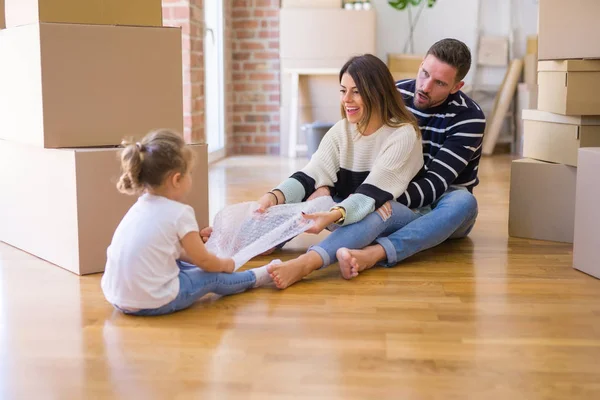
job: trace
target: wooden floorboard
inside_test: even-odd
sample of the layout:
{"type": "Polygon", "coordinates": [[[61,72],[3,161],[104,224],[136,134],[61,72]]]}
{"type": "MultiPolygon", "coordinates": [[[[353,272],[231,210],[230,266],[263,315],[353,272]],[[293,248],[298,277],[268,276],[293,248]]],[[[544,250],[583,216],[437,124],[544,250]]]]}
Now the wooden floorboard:
{"type": "MultiPolygon", "coordinates": [[[[4,244],[0,244],[0,399],[11,399],[337,399],[600,399],[600,281],[572,268],[572,245],[507,237],[510,156],[483,158],[480,170],[481,185],[475,189],[480,208],[479,219],[469,238],[446,243],[413,257],[392,269],[374,269],[349,282],[342,280],[336,264],[283,291],[268,287],[225,298],[207,297],[188,310],[165,317],[139,318],[120,315],[102,298],[99,274],[82,278],[4,244]]],[[[211,216],[226,204],[254,200],[306,162],[274,157],[236,157],[217,163],[210,168],[211,216]]],[[[285,259],[298,255],[318,237],[308,236],[295,239],[282,252],[250,261],[249,266],[260,266],[274,257],[285,259]]]]}

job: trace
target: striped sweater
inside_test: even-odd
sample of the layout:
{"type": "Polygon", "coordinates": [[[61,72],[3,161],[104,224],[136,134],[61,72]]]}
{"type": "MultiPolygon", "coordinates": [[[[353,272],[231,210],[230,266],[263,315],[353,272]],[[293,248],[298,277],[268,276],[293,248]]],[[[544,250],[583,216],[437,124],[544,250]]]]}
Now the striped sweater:
{"type": "Polygon", "coordinates": [[[395,83],[408,108],[417,118],[422,133],[424,162],[424,167],[411,183],[405,193],[400,196],[397,201],[411,208],[416,208],[429,205],[439,198],[451,185],[464,187],[471,192],[478,183],[478,169],[485,126],[485,116],[479,106],[461,91],[450,95],[441,105],[422,111],[415,108],[413,103],[415,88],[415,80],[405,80],[395,83]]]}
{"type": "Polygon", "coordinates": [[[347,119],[343,119],[331,128],[324,137],[309,163],[301,170],[295,173],[276,188],[284,194],[286,203],[294,203],[305,201],[318,187],[325,186],[333,187],[333,195],[344,200],[338,204],[346,210],[345,225],[357,222],[389,200],[396,198],[404,192],[410,182],[423,166],[422,142],[411,125],[405,125],[399,128],[390,127],[385,125],[369,136],[363,136],[358,132],[355,124],[351,124],[347,119]]]}

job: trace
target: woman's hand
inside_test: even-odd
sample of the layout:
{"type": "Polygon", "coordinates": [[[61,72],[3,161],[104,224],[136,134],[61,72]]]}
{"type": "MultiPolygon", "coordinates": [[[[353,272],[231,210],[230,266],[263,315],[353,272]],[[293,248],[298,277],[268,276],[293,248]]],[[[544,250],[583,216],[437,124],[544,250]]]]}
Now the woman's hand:
{"type": "Polygon", "coordinates": [[[258,201],[260,207],[256,211],[260,213],[264,213],[269,207],[280,204],[284,204],[285,201],[282,193],[277,190],[265,193],[258,201]]]}
{"type": "Polygon", "coordinates": [[[314,221],[314,224],[305,232],[307,233],[318,234],[329,225],[337,221],[342,217],[342,213],[338,210],[332,210],[332,211],[312,213],[312,214],[302,214],[305,219],[314,221]]]}
{"type": "Polygon", "coordinates": [[[307,201],[309,201],[319,197],[330,196],[331,196],[330,189],[326,186],[322,186],[318,188],[308,197],[307,201]]]}

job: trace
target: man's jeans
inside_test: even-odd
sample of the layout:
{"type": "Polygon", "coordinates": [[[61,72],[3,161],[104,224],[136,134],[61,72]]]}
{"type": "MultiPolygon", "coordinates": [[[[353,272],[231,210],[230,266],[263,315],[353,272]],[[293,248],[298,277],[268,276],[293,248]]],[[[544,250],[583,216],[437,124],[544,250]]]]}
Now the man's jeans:
{"type": "Polygon", "coordinates": [[[475,224],[478,213],[477,200],[468,190],[451,188],[430,206],[414,211],[396,202],[391,202],[391,212],[384,216],[379,212],[373,212],[359,222],[346,226],[338,228],[320,243],[310,248],[318,253],[323,260],[323,268],[337,261],[335,253],[340,248],[361,249],[375,242],[383,247],[387,256],[387,261],[380,264],[390,267],[420,251],[436,246],[447,239],[453,239],[467,236],[475,224]]]}

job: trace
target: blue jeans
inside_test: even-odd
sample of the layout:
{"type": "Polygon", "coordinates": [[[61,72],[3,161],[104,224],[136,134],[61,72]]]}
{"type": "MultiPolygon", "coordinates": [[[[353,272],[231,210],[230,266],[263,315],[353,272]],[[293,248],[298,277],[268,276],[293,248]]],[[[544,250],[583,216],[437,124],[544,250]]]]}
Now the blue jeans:
{"type": "Polygon", "coordinates": [[[144,309],[137,311],[128,311],[117,308],[127,314],[141,316],[155,316],[169,314],[185,309],[189,307],[200,298],[209,293],[214,293],[220,295],[228,295],[240,293],[253,287],[256,281],[255,273],[249,270],[241,272],[231,273],[222,273],[206,272],[202,270],[194,265],[178,260],[180,289],[176,298],[165,305],[154,309],[144,309]]]}
{"type": "Polygon", "coordinates": [[[450,238],[457,238],[467,236],[474,225],[478,213],[477,202],[474,196],[466,190],[451,188],[429,207],[414,211],[397,202],[391,202],[391,213],[384,218],[379,212],[373,212],[359,222],[346,226],[338,228],[320,243],[310,248],[321,256],[324,268],[337,261],[336,253],[339,248],[361,249],[375,242],[383,247],[387,256],[387,262],[381,265],[391,266],[416,253],[435,246],[450,238]]]}
{"type": "Polygon", "coordinates": [[[473,194],[466,190],[450,188],[435,202],[431,206],[431,211],[419,211],[419,218],[409,223],[401,229],[386,237],[379,237],[375,241],[383,247],[386,253],[387,261],[380,264],[387,267],[391,267],[403,260],[419,252],[436,246],[448,239],[456,239],[466,237],[471,231],[475,224],[478,213],[478,204],[473,194]]]}

